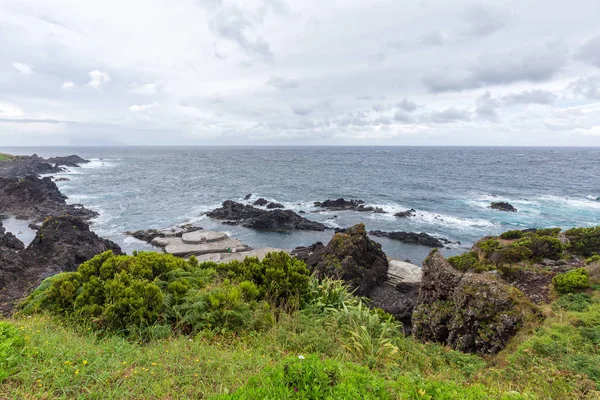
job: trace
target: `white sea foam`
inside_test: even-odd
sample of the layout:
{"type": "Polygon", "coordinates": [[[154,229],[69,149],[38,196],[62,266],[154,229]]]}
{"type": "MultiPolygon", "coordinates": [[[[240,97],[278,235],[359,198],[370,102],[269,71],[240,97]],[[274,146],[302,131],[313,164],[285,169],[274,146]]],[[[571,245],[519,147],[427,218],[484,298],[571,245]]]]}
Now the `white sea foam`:
{"type": "Polygon", "coordinates": [[[561,207],[572,208],[586,210],[600,210],[600,201],[592,200],[588,198],[570,198],[551,195],[546,195],[539,198],[545,202],[554,203],[556,206],[561,207]]]}
{"type": "Polygon", "coordinates": [[[89,159],[90,163],[82,163],[79,167],[85,169],[106,168],[111,168],[116,166],[118,164],[111,159],[109,159],[103,160],[105,159],[91,158],[93,159],[89,159]]]}

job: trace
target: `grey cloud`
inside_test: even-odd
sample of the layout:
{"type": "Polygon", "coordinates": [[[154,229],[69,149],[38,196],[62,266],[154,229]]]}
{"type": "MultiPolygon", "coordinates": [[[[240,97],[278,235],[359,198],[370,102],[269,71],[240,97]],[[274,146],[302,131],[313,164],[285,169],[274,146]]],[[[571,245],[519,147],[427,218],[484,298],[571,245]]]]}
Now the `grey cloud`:
{"type": "Polygon", "coordinates": [[[505,27],[507,23],[507,18],[506,14],[498,10],[487,8],[480,4],[476,4],[466,9],[464,16],[466,25],[460,32],[461,34],[471,36],[487,36],[505,27]]]}
{"type": "Polygon", "coordinates": [[[481,54],[475,63],[468,69],[466,74],[456,76],[446,71],[438,71],[424,76],[424,82],[430,92],[436,93],[448,91],[458,91],[478,88],[488,85],[508,84],[521,81],[541,82],[549,79],[567,63],[568,48],[564,42],[548,42],[539,46],[529,46],[517,48],[507,52],[481,54]]]}
{"type": "Polygon", "coordinates": [[[471,114],[468,110],[462,109],[453,106],[446,109],[438,111],[431,112],[431,121],[435,123],[447,123],[465,121],[471,121],[471,114]]]}
{"type": "Polygon", "coordinates": [[[394,120],[398,122],[408,123],[413,121],[413,117],[408,113],[404,111],[400,110],[398,110],[394,115],[394,120]]]}
{"type": "Polygon", "coordinates": [[[360,95],[356,97],[358,100],[374,100],[374,97],[369,95],[360,95]]]}
{"type": "Polygon", "coordinates": [[[557,97],[555,94],[549,91],[537,89],[532,89],[534,90],[529,90],[518,93],[511,93],[502,97],[503,103],[507,105],[518,104],[552,104],[556,101],[557,97]]]}
{"type": "Polygon", "coordinates": [[[405,98],[403,98],[400,102],[396,104],[396,108],[397,107],[409,112],[412,112],[416,110],[422,106],[413,101],[411,101],[405,98]]]}
{"type": "Polygon", "coordinates": [[[313,108],[308,106],[291,106],[291,108],[294,114],[298,115],[303,116],[307,115],[313,112],[313,108]]]}
{"type": "Polygon", "coordinates": [[[438,31],[431,31],[422,36],[421,40],[421,44],[432,46],[440,46],[444,44],[444,37],[442,33],[438,31]]]}
{"type": "Polygon", "coordinates": [[[390,107],[379,104],[376,104],[371,108],[375,111],[380,112],[384,111],[390,107]]]}
{"type": "Polygon", "coordinates": [[[595,76],[590,76],[578,79],[569,83],[568,87],[571,91],[577,95],[583,96],[588,99],[600,99],[600,74],[595,76]]]}
{"type": "Polygon", "coordinates": [[[481,118],[491,120],[496,120],[498,115],[497,116],[496,108],[499,104],[499,100],[492,98],[490,91],[486,91],[485,93],[476,100],[476,114],[481,118]]]}
{"type": "Polygon", "coordinates": [[[600,35],[592,38],[585,43],[578,51],[576,55],[579,59],[589,64],[600,68],[600,35]]]}
{"type": "Polygon", "coordinates": [[[272,86],[276,88],[281,90],[292,89],[298,88],[299,86],[298,82],[296,80],[284,78],[282,77],[272,77],[267,81],[267,85],[272,86]]]}

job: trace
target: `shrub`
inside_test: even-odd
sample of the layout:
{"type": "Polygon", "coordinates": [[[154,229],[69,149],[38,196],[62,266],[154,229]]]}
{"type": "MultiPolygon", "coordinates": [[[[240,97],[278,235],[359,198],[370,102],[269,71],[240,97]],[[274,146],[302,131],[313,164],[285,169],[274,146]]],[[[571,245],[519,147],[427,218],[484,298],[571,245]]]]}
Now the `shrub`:
{"type": "Polygon", "coordinates": [[[503,233],[498,236],[502,239],[509,240],[522,238],[524,234],[521,230],[511,230],[503,233]]]}
{"type": "Polygon", "coordinates": [[[241,387],[231,395],[220,397],[224,399],[310,399],[314,400],[327,399],[353,400],[358,399],[391,399],[386,383],[382,378],[365,368],[349,363],[344,363],[328,359],[323,361],[313,354],[305,356],[290,356],[274,368],[267,368],[249,380],[247,384],[241,387]]]}
{"type": "Polygon", "coordinates": [[[486,258],[490,257],[491,255],[502,247],[499,241],[495,239],[491,238],[493,239],[487,239],[487,240],[476,243],[476,246],[483,250],[484,254],[486,258]]]}
{"type": "Polygon", "coordinates": [[[552,282],[555,289],[560,293],[572,293],[572,292],[590,287],[589,276],[589,272],[584,268],[578,268],[567,272],[563,274],[559,274],[553,277],[552,282]]]}
{"type": "Polygon", "coordinates": [[[600,252],[600,226],[595,227],[585,228],[574,228],[566,231],[565,234],[569,240],[568,249],[576,254],[588,257],[600,252]]]}
{"type": "Polygon", "coordinates": [[[0,322],[0,382],[15,372],[25,348],[25,341],[18,331],[16,327],[7,322],[0,322]]]}
{"type": "Polygon", "coordinates": [[[546,236],[557,237],[560,232],[561,232],[561,228],[544,228],[542,229],[538,229],[532,234],[535,236],[546,236]]]}
{"type": "Polygon", "coordinates": [[[524,261],[529,259],[533,256],[533,252],[527,247],[521,245],[517,242],[503,247],[499,252],[499,256],[497,262],[498,265],[509,264],[524,261]]]}
{"type": "Polygon", "coordinates": [[[448,262],[455,268],[459,270],[464,272],[469,271],[481,272],[489,270],[489,267],[482,263],[479,259],[478,255],[474,252],[468,252],[461,255],[448,258],[448,262]]]}
{"type": "Polygon", "coordinates": [[[534,257],[539,257],[550,258],[558,256],[559,254],[563,252],[565,247],[561,241],[555,237],[549,236],[533,236],[530,242],[528,242],[527,246],[532,252],[534,257]]]}
{"type": "Polygon", "coordinates": [[[561,308],[570,311],[582,312],[588,310],[590,306],[594,303],[593,297],[586,293],[570,293],[561,296],[553,305],[556,308],[561,308]]]}
{"type": "Polygon", "coordinates": [[[167,254],[136,252],[131,256],[116,256],[110,250],[97,256],[79,266],[77,272],[65,273],[46,279],[22,305],[23,313],[30,313],[40,310],[46,310],[78,320],[91,320],[96,328],[127,333],[146,332],[155,337],[153,326],[166,324],[186,333],[206,329],[236,330],[265,328],[273,324],[272,308],[282,306],[296,309],[308,291],[308,271],[303,263],[283,253],[268,253],[262,262],[255,258],[224,264],[209,263],[199,264],[194,256],[188,261],[167,254]]]}
{"type": "Polygon", "coordinates": [[[586,259],[586,264],[589,265],[595,263],[600,263],[600,255],[596,254],[586,259]]]}

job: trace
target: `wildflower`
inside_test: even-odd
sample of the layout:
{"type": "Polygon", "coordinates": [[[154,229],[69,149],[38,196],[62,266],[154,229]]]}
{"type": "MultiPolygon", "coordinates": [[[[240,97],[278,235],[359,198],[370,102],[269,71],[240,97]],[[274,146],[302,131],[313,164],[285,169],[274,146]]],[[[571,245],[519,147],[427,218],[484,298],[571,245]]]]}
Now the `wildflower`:
{"type": "Polygon", "coordinates": [[[123,365],[126,365],[128,363],[125,361],[123,361],[123,365]]]}
{"type": "Polygon", "coordinates": [[[297,392],[300,390],[296,387],[294,387],[294,391],[297,392]]]}
{"type": "Polygon", "coordinates": [[[151,374],[154,375],[156,373],[153,371],[151,371],[151,374]]]}
{"type": "Polygon", "coordinates": [[[41,381],[41,379],[39,379],[38,378],[37,383],[40,383],[41,381]]]}
{"type": "Polygon", "coordinates": [[[195,362],[199,362],[199,359],[196,359],[195,362]]]}
{"type": "Polygon", "coordinates": [[[298,358],[302,360],[306,358],[302,355],[298,355],[298,358]]]}
{"type": "Polygon", "coordinates": [[[198,374],[194,374],[195,377],[198,377],[198,374]]]}
{"type": "Polygon", "coordinates": [[[87,359],[86,361],[85,359],[83,362],[83,365],[87,365],[88,363],[87,359]]]}
{"type": "Polygon", "coordinates": [[[425,395],[426,391],[425,393],[425,390],[422,389],[418,389],[420,390],[418,391],[421,396],[425,395]]]}
{"type": "Polygon", "coordinates": [[[79,370],[78,368],[75,372],[75,375],[78,375],[79,374],[79,370]]]}
{"type": "Polygon", "coordinates": [[[158,364],[156,362],[152,362],[152,365],[155,366],[158,364]]]}

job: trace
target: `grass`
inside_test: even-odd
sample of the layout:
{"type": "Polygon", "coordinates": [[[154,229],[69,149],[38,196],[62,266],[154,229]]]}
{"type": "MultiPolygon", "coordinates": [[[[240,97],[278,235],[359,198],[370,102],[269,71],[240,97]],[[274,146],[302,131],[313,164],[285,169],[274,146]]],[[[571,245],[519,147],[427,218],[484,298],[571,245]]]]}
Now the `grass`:
{"type": "Polygon", "coordinates": [[[0,153],[0,162],[10,160],[14,158],[15,157],[9,154],[4,153],[0,153]]]}

